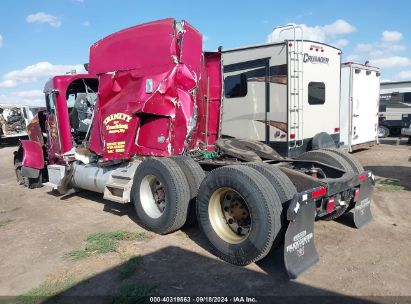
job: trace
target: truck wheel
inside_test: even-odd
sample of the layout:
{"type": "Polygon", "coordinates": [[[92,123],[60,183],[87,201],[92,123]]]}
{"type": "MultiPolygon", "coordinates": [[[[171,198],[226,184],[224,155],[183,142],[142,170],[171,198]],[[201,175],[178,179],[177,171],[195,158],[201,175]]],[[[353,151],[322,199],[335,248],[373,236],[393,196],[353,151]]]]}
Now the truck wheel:
{"type": "Polygon", "coordinates": [[[205,173],[199,164],[194,160],[191,157],[179,155],[181,156],[177,156],[171,157],[178,165],[183,172],[187,180],[189,186],[190,194],[190,201],[188,209],[187,219],[184,225],[189,227],[195,225],[197,221],[196,216],[196,199],[199,187],[201,183],[205,177],[205,173]]]}
{"type": "Polygon", "coordinates": [[[378,129],[377,134],[379,138],[385,138],[389,136],[390,134],[390,132],[388,128],[384,126],[379,126],[378,129]]]}
{"type": "Polygon", "coordinates": [[[39,175],[37,178],[31,178],[23,177],[25,182],[25,186],[29,188],[30,189],[41,188],[42,186],[42,170],[40,170],[39,175]]]}
{"type": "Polygon", "coordinates": [[[134,177],[132,193],[138,221],[141,226],[147,229],[160,234],[166,234],[174,231],[182,227],[186,220],[188,206],[190,198],[189,187],[188,183],[184,174],[176,162],[169,158],[151,158],[143,161],[138,167],[134,177]]]}
{"type": "Polygon", "coordinates": [[[348,153],[344,151],[337,149],[325,149],[323,150],[329,151],[338,155],[345,159],[350,165],[352,170],[351,171],[351,172],[356,173],[360,173],[364,172],[364,169],[360,162],[354,157],[348,153]]]}
{"type": "Polygon", "coordinates": [[[270,251],[274,240],[280,232],[281,226],[281,212],[282,208],[280,200],[276,192],[274,192],[270,183],[263,175],[251,167],[240,165],[235,165],[218,168],[209,173],[200,186],[197,202],[197,216],[200,227],[209,242],[213,253],[223,260],[236,265],[246,265],[261,259],[270,251]]]}
{"type": "Polygon", "coordinates": [[[18,185],[24,185],[25,183],[24,177],[23,177],[21,169],[22,167],[22,163],[17,161],[14,164],[15,173],[18,185]]]}
{"type": "Polygon", "coordinates": [[[290,201],[297,192],[296,188],[289,178],[278,168],[272,165],[265,163],[259,162],[261,163],[250,163],[245,165],[253,168],[259,172],[268,179],[276,191],[279,197],[282,204],[286,203],[286,202],[290,201]]]}
{"type": "MultiPolygon", "coordinates": [[[[283,210],[287,210],[288,204],[292,199],[297,192],[296,188],[289,178],[278,168],[272,165],[265,163],[260,162],[258,163],[250,163],[245,165],[253,168],[263,175],[269,181],[279,197],[280,201],[283,206],[283,210]]],[[[277,248],[280,244],[283,238],[285,228],[286,228],[285,214],[281,214],[281,231],[275,239],[272,246],[273,249],[277,248]]]]}
{"type": "Polygon", "coordinates": [[[18,185],[23,185],[29,189],[40,188],[42,187],[42,170],[40,170],[39,175],[37,178],[32,178],[24,177],[22,174],[22,163],[18,161],[16,161],[14,165],[16,178],[17,180],[18,185]]]}
{"type": "Polygon", "coordinates": [[[300,160],[302,160],[322,162],[323,163],[343,170],[347,172],[352,172],[352,168],[350,164],[342,157],[332,152],[322,149],[318,150],[317,150],[306,152],[302,154],[295,159],[300,160]]]}
{"type": "MultiPolygon", "coordinates": [[[[333,151],[325,150],[321,149],[321,150],[310,151],[302,154],[296,159],[301,160],[305,160],[322,162],[322,163],[339,168],[347,172],[353,172],[353,168],[347,160],[341,156],[337,154],[333,151]]],[[[320,218],[329,221],[333,220],[339,217],[344,214],[348,207],[348,203],[347,205],[342,206],[338,209],[320,218]]]]}

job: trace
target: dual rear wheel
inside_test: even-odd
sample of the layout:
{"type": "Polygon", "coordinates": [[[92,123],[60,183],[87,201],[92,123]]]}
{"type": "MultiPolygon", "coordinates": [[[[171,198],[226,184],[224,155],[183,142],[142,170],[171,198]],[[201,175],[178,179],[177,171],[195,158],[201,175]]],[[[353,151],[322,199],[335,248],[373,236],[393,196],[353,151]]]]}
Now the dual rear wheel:
{"type": "Polygon", "coordinates": [[[211,171],[206,177],[199,164],[187,157],[176,158],[153,158],[145,160],[137,169],[134,180],[133,197],[139,224],[149,230],[162,234],[173,232],[183,226],[191,217],[194,209],[200,227],[209,243],[211,249],[217,256],[226,261],[238,265],[246,265],[262,258],[269,252],[281,234],[283,225],[282,214],[283,204],[290,200],[297,190],[283,173],[270,165],[261,164],[239,165],[222,167],[211,171]],[[277,173],[281,177],[277,179],[269,179],[277,173]],[[288,184],[283,181],[284,177],[288,180],[288,184]],[[192,204],[196,197],[197,204],[192,204]]]}

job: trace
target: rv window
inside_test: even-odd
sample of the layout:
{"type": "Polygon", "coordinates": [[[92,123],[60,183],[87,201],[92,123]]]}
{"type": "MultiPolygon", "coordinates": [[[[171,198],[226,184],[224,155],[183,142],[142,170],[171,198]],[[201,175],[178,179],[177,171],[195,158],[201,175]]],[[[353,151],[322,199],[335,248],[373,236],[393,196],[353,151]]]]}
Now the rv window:
{"type": "Polygon", "coordinates": [[[325,84],[322,82],[310,82],[308,85],[308,103],[311,105],[325,104],[325,84]]]}
{"type": "Polygon", "coordinates": [[[224,81],[224,86],[225,96],[226,98],[230,98],[243,97],[247,95],[247,78],[246,74],[242,73],[242,74],[231,76],[226,77],[224,81]]]}
{"type": "Polygon", "coordinates": [[[411,103],[411,92],[407,92],[403,94],[404,98],[403,96],[403,101],[406,103],[411,103]]]}

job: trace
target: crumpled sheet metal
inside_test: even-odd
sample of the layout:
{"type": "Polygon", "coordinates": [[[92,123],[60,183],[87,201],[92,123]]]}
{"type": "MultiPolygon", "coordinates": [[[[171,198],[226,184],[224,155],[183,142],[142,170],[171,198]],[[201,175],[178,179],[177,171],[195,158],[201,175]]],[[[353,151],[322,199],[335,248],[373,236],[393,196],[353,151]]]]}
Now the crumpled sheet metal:
{"type": "MultiPolygon", "coordinates": [[[[172,18],[131,28],[111,35],[92,46],[90,53],[90,61],[91,73],[103,72],[99,77],[98,103],[89,148],[96,153],[103,156],[105,160],[125,159],[134,154],[158,156],[166,156],[180,154],[189,149],[199,148],[197,134],[204,134],[199,128],[198,115],[203,113],[198,113],[199,104],[205,102],[201,74],[204,69],[201,34],[185,22],[176,24],[172,18]],[[120,43],[120,37],[129,45],[136,47],[133,54],[129,49],[123,57],[122,52],[111,54],[112,67],[105,61],[102,65],[98,62],[109,49],[113,50],[113,44],[120,43]],[[152,48],[153,40],[156,46],[161,45],[162,49],[152,48]],[[130,63],[124,59],[131,54],[130,63]],[[146,40],[134,41],[135,37],[146,40]]],[[[116,46],[120,51],[126,47],[116,46]]]]}

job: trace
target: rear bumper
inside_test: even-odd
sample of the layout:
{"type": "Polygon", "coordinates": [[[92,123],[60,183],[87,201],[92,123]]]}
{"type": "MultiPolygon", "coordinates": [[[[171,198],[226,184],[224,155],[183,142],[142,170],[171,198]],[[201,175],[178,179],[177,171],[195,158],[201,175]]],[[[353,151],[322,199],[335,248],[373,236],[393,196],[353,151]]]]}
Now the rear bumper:
{"type": "Polygon", "coordinates": [[[346,175],[342,178],[329,180],[323,186],[312,189],[296,194],[289,206],[286,214],[287,220],[287,229],[285,234],[284,253],[285,266],[290,278],[295,278],[319,261],[319,257],[315,247],[314,238],[314,222],[318,212],[318,201],[324,199],[346,192],[354,192],[358,189],[359,193],[354,202],[354,196],[350,203],[350,208],[346,211],[352,213],[355,227],[359,228],[369,222],[372,218],[370,206],[374,185],[374,176],[371,171],[366,171],[359,175],[346,175]]]}

